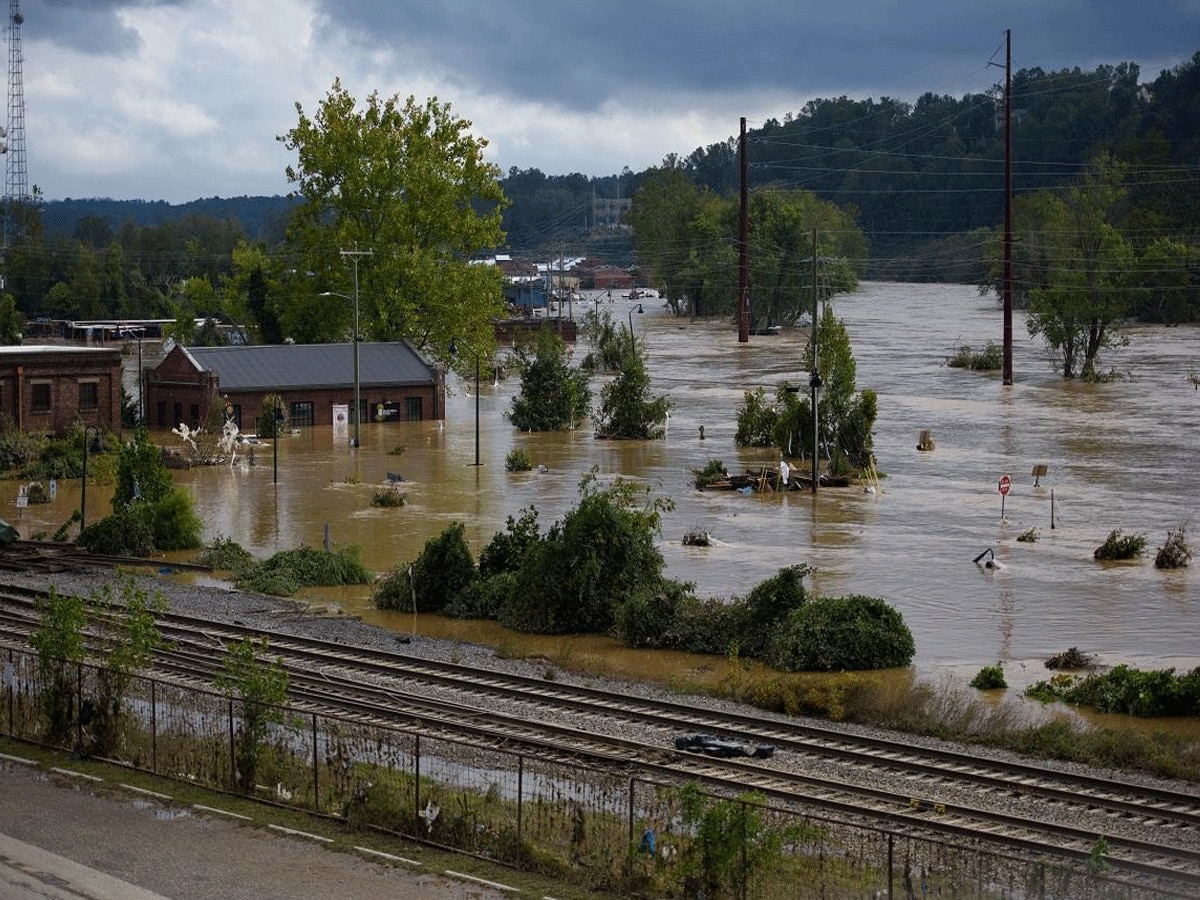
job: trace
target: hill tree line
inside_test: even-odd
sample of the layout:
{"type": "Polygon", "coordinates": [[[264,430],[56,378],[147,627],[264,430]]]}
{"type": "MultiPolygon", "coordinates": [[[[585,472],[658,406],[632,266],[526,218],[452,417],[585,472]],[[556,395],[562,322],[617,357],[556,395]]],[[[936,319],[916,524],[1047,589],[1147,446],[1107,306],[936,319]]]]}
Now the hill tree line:
{"type": "MultiPolygon", "coordinates": [[[[996,90],[957,98],[927,93],[912,104],[892,99],[820,99],[749,132],[748,150],[754,232],[753,306],[757,325],[785,321],[802,310],[803,283],[811,279],[812,253],[802,233],[819,230],[818,271],[823,292],[849,288],[858,277],[991,283],[1003,202],[1003,97],[996,90]]],[[[39,196],[13,210],[12,238],[2,261],[8,318],[203,317],[243,320],[264,340],[327,339],[312,308],[295,310],[295,272],[308,252],[294,239],[305,197],[212,198],[178,206],[152,201],[70,200],[44,202],[39,196]]],[[[1172,295],[1144,303],[1139,316],[1166,321],[1200,321],[1196,249],[1200,236],[1200,57],[1141,84],[1137,65],[1099,66],[1095,71],[1026,69],[1013,74],[1013,171],[1019,221],[1018,276],[1023,298],[1045,281],[1035,261],[1066,251],[1045,239],[1047,226],[1067,220],[1052,200],[1078,199],[1100,165],[1113,189],[1102,214],[1144,282],[1167,279],[1172,295]]],[[[502,192],[499,225],[475,250],[539,256],[595,254],[619,265],[641,264],[683,312],[723,315],[732,308],[736,275],[735,201],[738,185],[737,143],[731,138],[644,170],[597,178],[514,169],[497,179],[502,192]],[[601,227],[592,216],[594,197],[635,201],[623,228],[601,227]]],[[[402,309],[380,310],[379,334],[403,333],[402,309]]],[[[1130,285],[1116,280],[1105,289],[1124,292],[1130,285]]],[[[359,231],[370,237],[371,223],[363,219],[359,231]]],[[[343,277],[332,288],[347,292],[343,277]]]]}

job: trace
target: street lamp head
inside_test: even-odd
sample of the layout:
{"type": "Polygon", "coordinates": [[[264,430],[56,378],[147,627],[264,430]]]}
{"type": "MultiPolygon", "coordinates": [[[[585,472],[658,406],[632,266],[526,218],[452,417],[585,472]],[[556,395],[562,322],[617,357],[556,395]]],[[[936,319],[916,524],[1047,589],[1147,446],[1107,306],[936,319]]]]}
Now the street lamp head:
{"type": "Polygon", "coordinates": [[[814,369],[811,374],[810,379],[810,387],[815,394],[819,394],[823,387],[823,381],[818,371],[814,369]]]}
{"type": "Polygon", "coordinates": [[[633,311],[639,314],[643,314],[644,310],[642,304],[639,303],[634,309],[633,311]]]}

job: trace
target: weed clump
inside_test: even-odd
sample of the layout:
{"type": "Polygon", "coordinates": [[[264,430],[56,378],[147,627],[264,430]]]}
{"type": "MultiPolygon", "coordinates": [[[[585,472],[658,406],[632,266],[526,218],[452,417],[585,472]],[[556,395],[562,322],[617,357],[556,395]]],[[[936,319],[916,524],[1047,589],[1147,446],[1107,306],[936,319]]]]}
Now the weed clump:
{"type": "Polygon", "coordinates": [[[255,565],[249,566],[240,572],[235,583],[239,588],[279,596],[291,596],[302,587],[317,586],[333,586],[370,583],[374,575],[362,564],[360,548],[355,545],[331,550],[305,547],[280,552],[255,565]]]}
{"type": "Polygon", "coordinates": [[[1186,528],[1182,526],[1177,529],[1168,531],[1167,541],[1157,551],[1154,564],[1158,569],[1175,569],[1187,567],[1192,559],[1192,552],[1186,540],[1186,528]]]}
{"type": "Polygon", "coordinates": [[[972,687],[981,690],[1007,689],[1007,684],[1001,664],[996,664],[983,667],[975,676],[970,683],[972,687]]]}

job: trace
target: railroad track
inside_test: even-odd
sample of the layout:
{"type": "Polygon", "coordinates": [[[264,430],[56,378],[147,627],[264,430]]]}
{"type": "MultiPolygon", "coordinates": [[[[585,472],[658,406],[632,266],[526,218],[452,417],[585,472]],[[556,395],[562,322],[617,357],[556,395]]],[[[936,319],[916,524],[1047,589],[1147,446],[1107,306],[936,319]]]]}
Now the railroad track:
{"type": "MultiPolygon", "coordinates": [[[[354,647],[277,631],[269,633],[271,654],[280,656],[289,670],[293,702],[315,711],[332,711],[382,725],[419,725],[424,732],[500,747],[529,749],[543,758],[585,761],[675,780],[690,779],[730,791],[758,790],[774,801],[860,821],[867,818],[892,828],[1084,862],[1102,834],[1110,847],[1106,859],[1116,870],[1182,885],[1200,886],[1200,795],[1057,771],[1036,765],[983,760],[974,755],[875,738],[854,737],[820,726],[707,709],[677,701],[661,701],[409,657],[401,653],[354,647]],[[770,762],[711,758],[676,752],[672,739],[678,732],[701,730],[778,748],[770,762]],[[804,773],[817,760],[837,775],[804,773]],[[636,726],[645,737],[633,740],[615,733],[636,726]],[[976,800],[966,804],[960,797],[967,788],[976,800]],[[878,787],[880,773],[888,774],[888,787],[878,787]],[[1153,828],[1156,840],[1137,836],[1153,828]],[[1043,807],[1045,815],[1031,815],[1029,808],[1043,807]]],[[[263,632],[243,626],[172,614],[160,617],[160,630],[173,646],[156,664],[160,671],[192,683],[211,685],[224,646],[263,632]]],[[[35,591],[0,589],[0,633],[21,644],[34,625],[35,591]]]]}

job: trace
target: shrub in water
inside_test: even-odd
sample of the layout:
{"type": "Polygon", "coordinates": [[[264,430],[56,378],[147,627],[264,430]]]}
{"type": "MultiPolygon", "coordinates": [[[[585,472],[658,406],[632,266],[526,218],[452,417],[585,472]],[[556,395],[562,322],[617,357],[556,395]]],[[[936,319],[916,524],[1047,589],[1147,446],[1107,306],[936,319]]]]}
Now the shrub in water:
{"type": "Polygon", "coordinates": [[[505,469],[509,472],[515,472],[528,471],[532,469],[532,461],[528,453],[524,449],[518,448],[509,452],[505,458],[505,469]]]}
{"type": "Polygon", "coordinates": [[[1144,553],[1146,543],[1145,535],[1134,534],[1126,535],[1119,529],[1114,529],[1103,544],[1094,551],[1094,559],[1103,561],[1136,559],[1144,553]]]}
{"type": "Polygon", "coordinates": [[[1006,680],[1001,665],[997,664],[983,667],[970,682],[971,686],[981,690],[990,690],[1007,688],[1006,680]]]}
{"type": "Polygon", "coordinates": [[[381,581],[374,595],[374,601],[379,608],[412,610],[421,611],[441,611],[478,577],[473,557],[465,537],[465,524],[455,521],[439,536],[428,540],[420,556],[411,565],[403,566],[381,581]]]}

